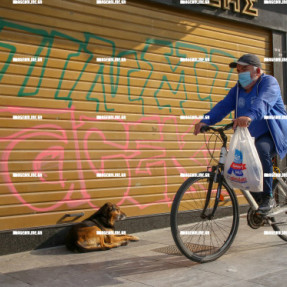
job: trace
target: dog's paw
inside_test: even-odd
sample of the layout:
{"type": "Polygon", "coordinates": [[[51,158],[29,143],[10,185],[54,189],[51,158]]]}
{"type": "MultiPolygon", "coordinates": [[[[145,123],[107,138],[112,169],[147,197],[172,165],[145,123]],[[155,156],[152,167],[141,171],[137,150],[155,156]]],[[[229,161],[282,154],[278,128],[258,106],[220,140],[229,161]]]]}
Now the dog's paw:
{"type": "Polygon", "coordinates": [[[135,236],[131,236],[130,242],[131,241],[139,241],[140,240],[139,237],[135,236]]]}
{"type": "Polygon", "coordinates": [[[123,241],[122,243],[121,241],[121,246],[125,246],[128,245],[128,241],[123,241]]]}

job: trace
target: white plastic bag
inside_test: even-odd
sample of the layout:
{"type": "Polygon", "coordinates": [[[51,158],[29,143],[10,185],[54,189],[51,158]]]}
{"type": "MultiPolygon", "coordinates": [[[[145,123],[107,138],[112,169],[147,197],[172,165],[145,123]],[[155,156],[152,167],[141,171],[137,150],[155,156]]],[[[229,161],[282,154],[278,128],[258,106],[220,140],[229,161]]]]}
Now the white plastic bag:
{"type": "Polygon", "coordinates": [[[231,139],[230,144],[229,151],[226,160],[224,170],[224,176],[228,184],[233,188],[237,188],[247,190],[254,192],[263,192],[263,174],[262,165],[257,152],[254,142],[254,138],[250,134],[248,129],[246,128],[237,127],[235,132],[231,139]]]}

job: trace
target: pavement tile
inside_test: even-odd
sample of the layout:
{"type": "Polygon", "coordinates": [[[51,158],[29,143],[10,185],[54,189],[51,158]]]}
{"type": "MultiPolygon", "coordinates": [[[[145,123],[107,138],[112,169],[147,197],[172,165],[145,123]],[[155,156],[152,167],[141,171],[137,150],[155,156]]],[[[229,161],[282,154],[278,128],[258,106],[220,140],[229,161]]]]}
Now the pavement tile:
{"type": "Polygon", "coordinates": [[[221,287],[266,287],[266,285],[262,285],[255,282],[253,282],[242,280],[243,281],[238,281],[232,284],[228,285],[224,285],[221,287]]]}
{"type": "Polygon", "coordinates": [[[287,268],[283,263],[285,261],[285,257],[282,254],[282,248],[275,248],[266,248],[259,251],[257,250],[247,250],[241,253],[237,252],[225,255],[213,262],[208,263],[195,266],[194,268],[206,271],[214,272],[216,274],[231,277],[235,279],[241,279],[243,278],[248,281],[255,278],[259,276],[263,276],[268,270],[268,273],[277,272],[287,268]]]}
{"type": "Polygon", "coordinates": [[[128,252],[130,255],[141,256],[139,257],[153,256],[162,255],[157,252],[153,251],[153,249],[162,248],[168,246],[163,244],[157,243],[152,243],[147,246],[146,245],[133,247],[129,249],[120,248],[119,247],[117,251],[120,253],[124,253],[128,252]]]}
{"type": "MultiPolygon", "coordinates": [[[[266,273],[265,275],[258,277],[255,278],[257,279],[251,280],[253,284],[254,283],[261,284],[265,286],[271,287],[286,286],[287,284],[287,270],[285,269],[280,271],[272,273],[266,273]],[[283,283],[284,281],[285,283],[285,284],[283,283]]],[[[283,259],[282,262],[283,264],[283,259]]]]}
{"type": "MultiPolygon", "coordinates": [[[[107,270],[110,268],[121,268],[122,264],[126,264],[129,262],[133,262],[131,263],[137,262],[141,260],[141,258],[127,253],[126,254],[117,252],[110,252],[110,256],[96,256],[90,257],[84,260],[85,259],[77,260],[71,260],[66,262],[66,265],[80,266],[80,264],[83,268],[83,272],[85,269],[90,270],[98,270],[103,269],[107,270]]],[[[146,261],[149,260],[145,258],[146,261]]]]}
{"type": "Polygon", "coordinates": [[[116,286],[120,285],[125,286],[132,283],[130,281],[112,276],[106,270],[102,269],[97,270],[97,269],[86,268],[82,265],[73,265],[69,266],[62,266],[50,267],[36,268],[32,270],[21,271],[8,274],[14,278],[18,278],[30,285],[23,285],[25,286],[53,287],[60,286],[58,287],[67,286],[75,287],[82,286],[88,287],[101,286],[116,286]]]}
{"type": "MultiPolygon", "coordinates": [[[[159,261],[157,256],[153,256],[141,257],[134,256],[125,259],[121,259],[113,261],[109,261],[109,264],[104,266],[105,270],[110,274],[116,277],[132,276],[136,276],[141,274],[145,274],[150,277],[149,273],[156,271],[158,272],[163,271],[167,271],[172,269],[181,268],[180,266],[175,266],[171,264],[161,261],[159,261]]],[[[92,264],[89,266],[85,267],[89,269],[94,269],[96,265],[92,264]]],[[[137,279],[133,281],[138,281],[137,279]]],[[[132,280],[135,278],[131,279],[132,280]]]]}
{"type": "Polygon", "coordinates": [[[30,286],[30,285],[14,278],[10,277],[9,275],[5,275],[1,273],[0,274],[0,286],[7,287],[26,287],[30,286]]]}
{"type": "Polygon", "coordinates": [[[132,235],[138,236],[141,240],[149,240],[153,241],[158,239],[156,238],[160,238],[162,239],[166,236],[171,236],[171,231],[170,227],[165,227],[167,228],[157,229],[151,230],[143,232],[139,232],[132,235]]]}
{"type": "Polygon", "coordinates": [[[199,264],[190,260],[184,256],[166,255],[161,255],[157,257],[159,259],[157,260],[163,261],[170,264],[175,265],[178,267],[190,267],[196,265],[198,265],[199,264]]]}
{"type": "MultiPolygon", "coordinates": [[[[0,265],[0,272],[5,273],[9,272],[13,272],[27,270],[39,267],[39,265],[42,266],[54,266],[56,261],[59,265],[64,262],[64,260],[62,256],[58,255],[52,255],[54,254],[44,256],[40,255],[39,255],[34,251],[32,252],[24,252],[8,255],[1,256],[0,265]]],[[[59,248],[51,248],[56,250],[54,252],[59,248]]]]}
{"type": "Polygon", "coordinates": [[[126,279],[133,280],[137,280],[138,282],[154,286],[179,286],[183,287],[187,286],[208,287],[212,286],[215,287],[220,287],[229,283],[233,283],[233,279],[225,276],[221,276],[210,272],[200,271],[202,270],[196,270],[192,268],[179,268],[175,265],[167,264],[165,270],[159,270],[155,269],[147,273],[138,273],[134,275],[122,275],[126,279]]]}

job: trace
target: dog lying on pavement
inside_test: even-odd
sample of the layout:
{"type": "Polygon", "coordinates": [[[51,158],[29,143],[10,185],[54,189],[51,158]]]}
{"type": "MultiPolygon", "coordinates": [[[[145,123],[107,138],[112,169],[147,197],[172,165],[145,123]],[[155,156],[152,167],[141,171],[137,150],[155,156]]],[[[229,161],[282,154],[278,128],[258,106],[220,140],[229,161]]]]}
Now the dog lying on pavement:
{"type": "Polygon", "coordinates": [[[130,235],[116,235],[114,227],[115,222],[119,220],[123,220],[126,216],[124,212],[121,211],[119,207],[112,203],[108,202],[101,207],[98,211],[84,221],[73,226],[68,233],[65,244],[68,249],[72,251],[76,251],[83,252],[101,250],[106,250],[120,246],[127,245],[129,241],[137,241],[140,239],[138,237],[130,235]]]}

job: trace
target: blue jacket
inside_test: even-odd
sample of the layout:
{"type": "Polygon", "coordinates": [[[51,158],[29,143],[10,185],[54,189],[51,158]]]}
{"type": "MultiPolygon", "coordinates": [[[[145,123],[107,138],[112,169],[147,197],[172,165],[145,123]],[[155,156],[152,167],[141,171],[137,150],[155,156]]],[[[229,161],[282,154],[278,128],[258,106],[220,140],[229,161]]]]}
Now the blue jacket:
{"type": "Polygon", "coordinates": [[[205,119],[201,121],[209,125],[213,125],[221,120],[228,115],[231,111],[235,110],[235,118],[242,116],[250,117],[252,121],[249,127],[249,130],[252,136],[256,138],[265,133],[269,130],[275,144],[277,153],[282,160],[287,152],[287,115],[281,95],[280,87],[277,81],[273,76],[262,74],[253,87],[251,92],[247,94],[238,82],[231,90],[230,90],[226,97],[212,108],[205,116],[209,116],[209,119],[205,119]],[[243,101],[244,109],[240,108],[243,101]]]}

